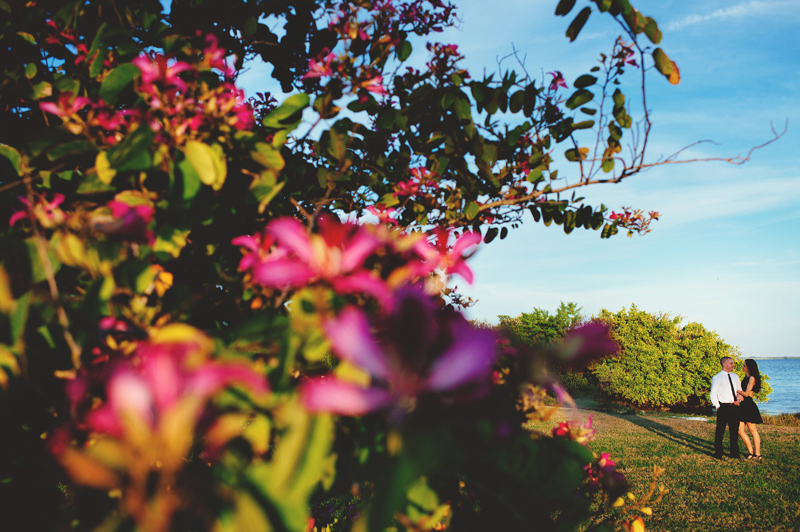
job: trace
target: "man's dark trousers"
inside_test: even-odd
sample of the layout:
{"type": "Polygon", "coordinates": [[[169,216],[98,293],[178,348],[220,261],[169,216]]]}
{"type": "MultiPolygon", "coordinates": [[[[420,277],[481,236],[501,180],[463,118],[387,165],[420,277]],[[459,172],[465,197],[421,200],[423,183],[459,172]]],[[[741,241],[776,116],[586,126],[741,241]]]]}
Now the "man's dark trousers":
{"type": "Polygon", "coordinates": [[[723,453],[723,439],[726,425],[730,436],[730,456],[733,458],[739,458],[738,436],[739,420],[739,406],[732,404],[721,404],[717,411],[715,439],[715,451],[714,456],[721,457],[723,453]]]}

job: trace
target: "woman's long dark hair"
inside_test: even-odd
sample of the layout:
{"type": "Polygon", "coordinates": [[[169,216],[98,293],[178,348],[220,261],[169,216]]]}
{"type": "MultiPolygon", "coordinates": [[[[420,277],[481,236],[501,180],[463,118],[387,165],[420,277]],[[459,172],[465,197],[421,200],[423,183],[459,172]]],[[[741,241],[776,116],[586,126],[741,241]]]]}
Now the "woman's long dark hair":
{"type": "Polygon", "coordinates": [[[758,367],[756,361],[753,359],[745,359],[744,363],[747,367],[750,376],[754,377],[755,379],[754,385],[752,391],[757,394],[761,388],[761,379],[758,367]]]}

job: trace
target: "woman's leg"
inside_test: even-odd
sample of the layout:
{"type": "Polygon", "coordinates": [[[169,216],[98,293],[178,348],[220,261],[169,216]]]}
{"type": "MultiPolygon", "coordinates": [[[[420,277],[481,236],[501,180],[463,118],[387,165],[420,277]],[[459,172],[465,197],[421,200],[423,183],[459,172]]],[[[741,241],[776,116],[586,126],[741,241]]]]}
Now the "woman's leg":
{"type": "Polygon", "coordinates": [[[747,423],[747,427],[752,435],[755,448],[755,455],[761,455],[761,442],[760,435],[757,428],[757,425],[753,423],[747,423]]]}
{"type": "MultiPolygon", "coordinates": [[[[739,435],[744,442],[748,452],[751,456],[753,453],[753,447],[749,438],[747,435],[745,428],[745,423],[740,421],[739,426],[739,432],[738,430],[739,435]]],[[[749,422],[747,425],[751,425],[749,422]]]]}

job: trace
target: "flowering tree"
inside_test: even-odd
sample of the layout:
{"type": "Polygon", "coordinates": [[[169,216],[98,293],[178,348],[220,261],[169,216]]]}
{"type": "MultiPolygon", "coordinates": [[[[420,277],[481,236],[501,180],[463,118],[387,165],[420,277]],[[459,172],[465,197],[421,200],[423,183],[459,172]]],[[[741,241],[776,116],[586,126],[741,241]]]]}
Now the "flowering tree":
{"type": "MultiPolygon", "coordinates": [[[[592,12],[606,13],[620,24],[622,35],[587,73],[570,83],[556,70],[541,81],[512,71],[475,80],[461,66],[457,46],[427,40],[454,21],[454,7],[439,0],[248,2],[233,0],[109,2],[0,0],[0,220],[0,313],[0,447],[2,519],[13,529],[143,530],[302,530],[355,525],[369,529],[568,529],[590,518],[599,527],[619,516],[630,529],[644,525],[618,497],[628,487],[610,457],[589,450],[591,428],[564,423],[551,435],[524,431],[525,420],[546,415],[545,388],[568,400],[542,369],[548,355],[468,325],[457,309],[466,302],[446,283],[452,275],[472,283],[468,259],[476,244],[504,236],[530,212],[534,221],[603,231],[645,232],[657,213],[587,206],[571,192],[584,186],[620,182],[652,164],[644,158],[650,126],[646,105],[637,118],[617,83],[626,72],[643,78],[651,65],[671,83],[679,82],[679,69],[658,46],[661,36],[656,23],[623,0],[586,1],[566,32],[573,41],[592,12]],[[266,64],[288,97],[261,93],[247,100],[235,79],[255,58],[266,64]],[[416,46],[429,58],[424,71],[405,66],[416,46]]],[[[610,350],[606,333],[578,328],[555,357],[588,360],[610,350]]],[[[571,13],[575,0],[560,0],[556,15],[571,13]]]]}

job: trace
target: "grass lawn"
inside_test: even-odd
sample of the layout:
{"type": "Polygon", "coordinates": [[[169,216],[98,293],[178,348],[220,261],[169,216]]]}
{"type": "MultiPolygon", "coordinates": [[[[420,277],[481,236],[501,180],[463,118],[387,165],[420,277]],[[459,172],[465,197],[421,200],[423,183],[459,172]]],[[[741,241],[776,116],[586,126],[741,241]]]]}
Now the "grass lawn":
{"type": "MultiPolygon", "coordinates": [[[[591,446],[595,452],[608,452],[633,485],[632,492],[638,497],[643,496],[651,484],[653,464],[667,469],[659,480],[670,490],[661,502],[653,507],[653,516],[645,518],[647,531],[735,532],[740,531],[787,531],[800,532],[800,427],[760,425],[763,461],[725,459],[713,459],[714,418],[699,421],[662,413],[619,414],[565,409],[547,422],[532,424],[531,428],[547,432],[560,421],[570,418],[585,421],[591,413],[597,435],[591,446]]],[[[744,442],[739,441],[743,457],[747,454],[744,442]]],[[[726,432],[725,449],[727,454],[728,436],[726,432]]]]}

